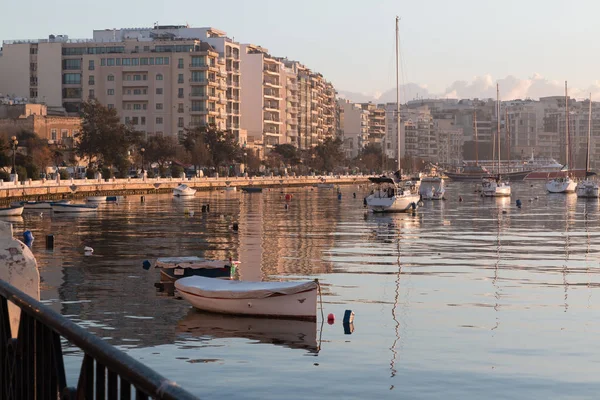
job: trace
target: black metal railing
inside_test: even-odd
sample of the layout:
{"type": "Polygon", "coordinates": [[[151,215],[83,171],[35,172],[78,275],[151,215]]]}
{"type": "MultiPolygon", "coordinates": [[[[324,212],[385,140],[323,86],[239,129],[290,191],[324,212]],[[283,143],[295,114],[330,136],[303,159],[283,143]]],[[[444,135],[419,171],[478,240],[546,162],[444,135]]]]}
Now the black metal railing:
{"type": "Polygon", "coordinates": [[[197,399],[172,381],[171,381],[90,333],[56,312],[4,281],[0,280],[0,399],[7,400],[52,399],[71,400],[78,399],[131,399],[133,391],[136,399],[197,399]],[[67,386],[63,356],[61,338],[78,347],[85,354],[76,388],[67,386]],[[8,308],[8,300],[21,309],[20,322],[16,339],[12,338],[8,308]]]}

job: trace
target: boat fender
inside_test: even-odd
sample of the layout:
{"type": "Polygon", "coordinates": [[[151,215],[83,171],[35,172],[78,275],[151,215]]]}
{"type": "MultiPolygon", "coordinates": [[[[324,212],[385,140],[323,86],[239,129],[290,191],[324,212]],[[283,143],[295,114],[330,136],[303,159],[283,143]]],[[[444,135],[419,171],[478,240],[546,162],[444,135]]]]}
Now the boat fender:
{"type": "Polygon", "coordinates": [[[31,248],[31,244],[32,244],[34,239],[33,235],[31,231],[28,230],[24,232],[23,235],[24,240],[23,241],[27,246],[31,248]]]}
{"type": "Polygon", "coordinates": [[[352,310],[345,310],[345,313],[343,318],[343,322],[344,324],[348,323],[348,324],[353,322],[355,314],[354,314],[352,310]]]}
{"type": "Polygon", "coordinates": [[[284,204],[284,209],[286,209],[287,211],[288,207],[288,204],[286,204],[288,203],[284,204]]]}
{"type": "Polygon", "coordinates": [[[424,203],[422,200],[418,200],[420,201],[416,204],[420,207],[421,207],[425,204],[424,203]]]}
{"type": "Polygon", "coordinates": [[[333,313],[329,313],[331,314],[328,314],[327,320],[328,324],[332,325],[335,321],[335,317],[333,313]]]}
{"type": "Polygon", "coordinates": [[[368,206],[367,205],[367,199],[368,198],[364,197],[363,202],[364,207],[368,206]]]}
{"type": "Polygon", "coordinates": [[[412,203],[411,202],[409,206],[412,210],[416,210],[417,205],[415,205],[417,204],[413,202],[412,203]]]}
{"type": "Polygon", "coordinates": [[[143,260],[142,266],[144,270],[149,270],[151,266],[151,262],[147,260],[145,260],[144,262],[143,260]]]}

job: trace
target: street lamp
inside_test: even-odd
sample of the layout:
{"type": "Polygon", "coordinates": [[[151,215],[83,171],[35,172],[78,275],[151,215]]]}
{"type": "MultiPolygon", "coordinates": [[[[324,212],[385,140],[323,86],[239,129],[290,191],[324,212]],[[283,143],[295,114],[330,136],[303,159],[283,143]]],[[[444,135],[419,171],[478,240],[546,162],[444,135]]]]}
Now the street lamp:
{"type": "Polygon", "coordinates": [[[145,171],[144,170],[144,158],[145,148],[142,147],[140,150],[142,159],[142,166],[141,170],[142,174],[143,175],[145,171]]]}
{"type": "Polygon", "coordinates": [[[243,153],[244,159],[244,173],[246,173],[247,169],[247,152],[245,152],[243,153]]]}
{"type": "Polygon", "coordinates": [[[18,143],[16,136],[12,136],[11,139],[12,143],[13,155],[13,163],[11,173],[13,175],[17,174],[16,173],[16,169],[15,165],[16,157],[16,151],[18,143]]]}

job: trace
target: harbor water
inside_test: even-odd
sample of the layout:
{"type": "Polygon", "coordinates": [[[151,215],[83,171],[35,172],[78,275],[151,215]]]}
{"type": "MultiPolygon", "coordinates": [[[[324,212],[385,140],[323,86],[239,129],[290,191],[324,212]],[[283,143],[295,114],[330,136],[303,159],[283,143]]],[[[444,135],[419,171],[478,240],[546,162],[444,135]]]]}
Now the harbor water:
{"type": "MultiPolygon", "coordinates": [[[[406,398],[432,399],[445,398],[480,399],[595,398],[600,389],[597,374],[600,363],[600,348],[594,344],[600,331],[599,223],[600,202],[578,200],[575,195],[546,195],[543,183],[514,183],[512,198],[482,199],[472,183],[449,183],[447,187],[446,201],[427,202],[414,214],[372,215],[362,206],[368,187],[342,186],[339,199],[335,189],[313,188],[273,189],[261,193],[205,192],[184,200],[165,195],[130,196],[117,203],[102,204],[93,215],[52,215],[51,211],[25,213],[22,217],[11,219],[17,235],[29,229],[35,237],[32,247],[40,268],[42,301],[203,399],[406,398]],[[158,294],[153,285],[159,273],[142,269],[142,261],[159,257],[194,255],[240,261],[239,280],[319,279],[323,292],[323,319],[319,310],[317,323],[230,317],[195,312],[185,301],[158,294]],[[341,321],[346,309],[355,312],[354,325],[345,327],[341,321]],[[44,237],[54,233],[54,250],[45,250],[44,237]],[[337,317],[332,325],[326,321],[329,312],[337,317]],[[83,253],[85,245],[94,249],[91,255],[83,253]],[[202,205],[210,203],[210,212],[202,212],[202,205]],[[517,199],[523,201],[521,210],[514,205],[517,199]]],[[[83,355],[66,343],[66,364],[70,385],[77,377],[83,355]]]]}

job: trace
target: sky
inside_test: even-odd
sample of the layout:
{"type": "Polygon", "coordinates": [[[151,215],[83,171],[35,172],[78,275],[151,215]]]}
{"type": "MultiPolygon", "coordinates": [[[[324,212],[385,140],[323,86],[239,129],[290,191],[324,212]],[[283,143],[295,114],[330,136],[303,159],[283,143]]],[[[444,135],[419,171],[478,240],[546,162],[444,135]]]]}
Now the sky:
{"type": "Polygon", "coordinates": [[[600,100],[600,83],[596,72],[600,59],[595,43],[600,34],[597,17],[600,13],[600,2],[593,0],[570,2],[554,0],[452,0],[405,1],[391,0],[299,0],[295,1],[253,0],[208,1],[182,0],[175,3],[159,0],[105,0],[64,7],[44,0],[30,0],[25,8],[19,1],[8,1],[2,6],[3,22],[0,26],[0,40],[46,38],[50,34],[65,34],[72,38],[90,38],[94,29],[152,26],[156,21],[160,24],[187,24],[198,27],[210,26],[223,30],[238,42],[263,45],[274,55],[298,60],[329,79],[343,96],[377,100],[395,86],[395,15],[400,17],[402,96],[406,101],[417,97],[484,97],[495,96],[495,83],[500,82],[502,99],[562,95],[565,80],[569,80],[570,95],[582,98],[594,92],[600,100]]]}

